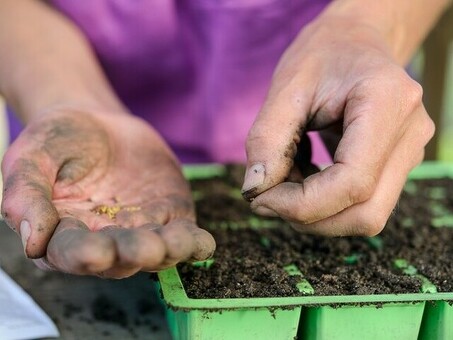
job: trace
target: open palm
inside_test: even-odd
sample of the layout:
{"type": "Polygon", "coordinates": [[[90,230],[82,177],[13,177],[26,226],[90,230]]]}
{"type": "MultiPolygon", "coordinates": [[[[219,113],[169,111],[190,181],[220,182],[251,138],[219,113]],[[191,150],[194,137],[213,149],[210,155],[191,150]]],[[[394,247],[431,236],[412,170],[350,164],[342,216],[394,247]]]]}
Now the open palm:
{"type": "Polygon", "coordinates": [[[27,256],[37,259],[38,265],[76,274],[91,274],[109,277],[126,277],[140,270],[155,271],[189,259],[204,259],[211,255],[215,247],[214,239],[205,231],[196,226],[193,205],[188,185],[182,176],[178,163],[169,149],[157,134],[144,122],[127,114],[105,114],[70,111],[59,111],[48,114],[29,124],[23,133],[8,150],[2,165],[5,187],[5,193],[2,204],[2,212],[8,224],[21,235],[27,256]]]}

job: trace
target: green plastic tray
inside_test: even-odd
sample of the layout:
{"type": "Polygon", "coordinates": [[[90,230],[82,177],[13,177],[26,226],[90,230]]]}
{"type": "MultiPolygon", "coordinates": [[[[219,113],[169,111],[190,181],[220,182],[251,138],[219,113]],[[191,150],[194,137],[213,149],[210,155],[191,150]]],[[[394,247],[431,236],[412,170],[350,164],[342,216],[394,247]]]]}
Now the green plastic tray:
{"type": "MultiPolygon", "coordinates": [[[[167,307],[166,313],[170,330],[174,339],[307,339],[419,339],[453,339],[453,306],[446,301],[453,301],[453,293],[432,293],[428,288],[426,293],[390,295],[315,296],[237,299],[192,299],[187,296],[175,267],[158,273],[164,302],[167,307]]],[[[428,178],[453,177],[453,164],[425,163],[418,167],[410,174],[410,178],[428,178]]],[[[207,177],[224,172],[222,166],[215,165],[185,169],[185,174],[188,178],[207,177]]]]}

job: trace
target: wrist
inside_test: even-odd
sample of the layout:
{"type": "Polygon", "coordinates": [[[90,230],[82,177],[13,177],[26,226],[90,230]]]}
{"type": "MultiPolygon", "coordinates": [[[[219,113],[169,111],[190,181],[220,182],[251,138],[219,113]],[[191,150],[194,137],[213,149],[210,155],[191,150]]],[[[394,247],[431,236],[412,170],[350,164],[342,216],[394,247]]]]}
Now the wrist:
{"type": "Polygon", "coordinates": [[[106,90],[98,90],[96,93],[95,90],[83,85],[77,86],[74,84],[62,86],[57,83],[52,83],[44,84],[40,87],[26,79],[18,79],[16,87],[12,82],[10,88],[1,89],[7,102],[13,109],[22,121],[26,124],[38,117],[51,112],[67,110],[72,110],[92,112],[126,113],[126,109],[115,96],[112,91],[106,90]]]}
{"type": "Polygon", "coordinates": [[[370,30],[374,30],[375,34],[380,37],[381,41],[386,45],[388,50],[395,61],[403,67],[407,63],[444,10],[449,6],[452,0],[423,0],[416,2],[405,0],[398,1],[390,0],[375,1],[373,0],[338,0],[331,3],[319,19],[329,22],[330,21],[342,20],[348,22],[350,27],[355,26],[364,28],[370,30]]]}
{"type": "Polygon", "coordinates": [[[25,122],[27,123],[44,116],[63,113],[76,113],[81,112],[96,117],[109,116],[109,117],[118,115],[122,116],[126,115],[130,115],[130,113],[126,108],[122,107],[114,107],[111,105],[105,105],[99,102],[92,102],[84,101],[79,101],[61,101],[45,106],[29,115],[28,116],[28,120],[25,122]]]}

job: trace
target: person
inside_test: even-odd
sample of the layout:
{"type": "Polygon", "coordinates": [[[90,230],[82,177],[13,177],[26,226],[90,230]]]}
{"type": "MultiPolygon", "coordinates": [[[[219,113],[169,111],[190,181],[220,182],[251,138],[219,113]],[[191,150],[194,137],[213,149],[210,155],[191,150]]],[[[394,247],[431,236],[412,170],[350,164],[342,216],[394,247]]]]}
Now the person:
{"type": "MultiPolygon", "coordinates": [[[[450,2],[446,0],[396,1],[389,0],[285,1],[264,0],[194,1],[98,1],[88,4],[66,0],[40,1],[0,0],[0,92],[26,126],[6,152],[2,164],[4,187],[2,214],[8,225],[20,235],[26,255],[42,267],[75,274],[122,278],[140,271],[157,271],[182,261],[206,259],[216,247],[212,236],[196,224],[189,188],[181,173],[179,162],[245,161],[244,142],[247,168],[242,190],[256,214],[284,217],[299,231],[329,236],[348,235],[374,235],[380,232],[397,201],[408,172],[423,160],[424,148],[435,129],[422,103],[422,89],[403,68],[450,2]],[[303,132],[319,130],[333,156],[333,164],[301,181],[294,159],[303,132]]],[[[320,147],[314,138],[315,159],[320,147]]]]}

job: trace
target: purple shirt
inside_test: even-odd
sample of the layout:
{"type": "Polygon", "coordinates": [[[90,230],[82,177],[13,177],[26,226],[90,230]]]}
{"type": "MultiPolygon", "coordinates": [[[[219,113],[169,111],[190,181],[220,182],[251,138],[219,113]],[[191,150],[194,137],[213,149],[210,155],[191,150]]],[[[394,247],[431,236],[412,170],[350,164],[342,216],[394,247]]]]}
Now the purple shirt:
{"type": "MultiPolygon", "coordinates": [[[[273,71],[281,55],[302,27],[315,17],[330,0],[165,0],[98,0],[90,2],[67,0],[52,0],[53,5],[77,24],[91,43],[113,87],[126,106],[135,114],[145,119],[157,129],[184,163],[244,161],[246,135],[266,96],[273,71]]],[[[315,161],[326,163],[329,158],[318,137],[312,135],[315,151],[315,161]]]]}

